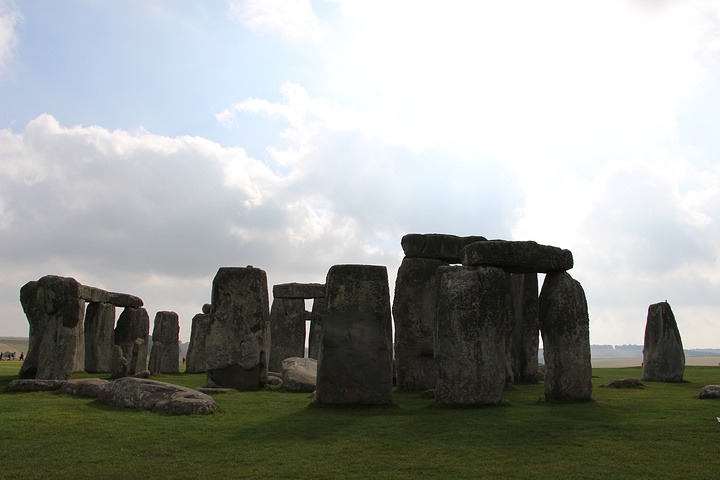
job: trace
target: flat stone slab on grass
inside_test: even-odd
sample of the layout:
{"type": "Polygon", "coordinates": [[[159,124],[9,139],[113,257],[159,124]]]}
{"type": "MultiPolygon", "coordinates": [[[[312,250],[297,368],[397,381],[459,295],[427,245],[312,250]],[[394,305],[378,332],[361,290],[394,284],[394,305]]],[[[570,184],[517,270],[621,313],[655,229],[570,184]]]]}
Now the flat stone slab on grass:
{"type": "Polygon", "coordinates": [[[605,383],[602,387],[609,388],[640,388],[644,385],[637,379],[633,378],[626,378],[624,379],[612,380],[605,383]]]}
{"type": "Polygon", "coordinates": [[[196,414],[217,411],[218,407],[215,401],[210,396],[196,390],[153,380],[126,377],[111,382],[99,395],[98,400],[106,404],[119,407],[143,409],[158,413],[173,415],[184,414],[196,414]]]}
{"type": "Polygon", "coordinates": [[[720,398],[720,385],[707,385],[700,390],[699,398],[703,399],[712,398],[716,398],[714,399],[720,398]]]}
{"type": "Polygon", "coordinates": [[[97,398],[101,392],[110,382],[106,380],[97,378],[88,378],[86,379],[76,379],[65,381],[63,385],[60,388],[61,392],[68,395],[92,398],[97,398]]]}
{"type": "Polygon", "coordinates": [[[573,254],[568,250],[552,246],[542,245],[532,241],[517,241],[491,240],[489,241],[472,243],[464,248],[461,253],[463,266],[491,266],[500,267],[511,273],[548,273],[568,270],[573,268],[573,254]]]}
{"type": "Polygon", "coordinates": [[[29,392],[38,391],[50,391],[59,390],[66,381],[67,380],[55,380],[33,379],[14,379],[6,387],[7,391],[29,392]]]}
{"type": "Polygon", "coordinates": [[[282,360],[282,381],[283,389],[287,391],[306,392],[311,392],[315,391],[317,383],[317,360],[307,358],[293,357],[282,360]]]}

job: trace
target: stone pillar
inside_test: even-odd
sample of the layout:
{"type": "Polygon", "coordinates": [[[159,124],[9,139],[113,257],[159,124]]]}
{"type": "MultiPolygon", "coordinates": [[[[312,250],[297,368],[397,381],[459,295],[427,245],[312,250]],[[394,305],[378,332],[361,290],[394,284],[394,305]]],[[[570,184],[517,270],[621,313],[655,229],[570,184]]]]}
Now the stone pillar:
{"type": "Polygon", "coordinates": [[[179,339],[179,319],[177,313],[170,311],[159,311],[156,315],[154,323],[153,336],[152,334],[153,344],[149,364],[149,369],[151,373],[162,373],[175,374],[179,373],[179,347],[178,343],[179,339]]]}
{"type": "Polygon", "coordinates": [[[85,371],[89,373],[106,373],[110,372],[110,367],[113,345],[114,347],[115,305],[108,303],[88,303],[86,311],[84,329],[85,351],[85,371]]]}
{"type": "Polygon", "coordinates": [[[539,322],[543,340],[546,371],[544,388],[546,399],[567,399],[586,400],[592,397],[592,372],[589,333],[589,321],[586,298],[582,286],[566,272],[547,273],[539,299],[539,322]]]}
{"type": "Polygon", "coordinates": [[[308,338],[308,357],[315,360],[319,359],[322,341],[321,340],[322,328],[325,312],[325,301],[324,297],[313,298],[313,303],[311,315],[310,328],[308,338]]]}
{"type": "Polygon", "coordinates": [[[148,351],[149,323],[149,316],[145,308],[133,307],[125,307],[121,313],[118,319],[114,334],[115,338],[115,344],[121,347],[123,356],[128,361],[128,375],[133,375],[142,371],[146,370],[148,351]]]}
{"type": "Polygon", "coordinates": [[[355,404],[380,405],[392,403],[392,359],[391,318],[387,269],[383,266],[351,265],[335,265],[328,271],[326,285],[326,309],[322,335],[322,348],[318,365],[316,400],[323,404],[355,404]]]}
{"type": "Polygon", "coordinates": [[[437,271],[439,267],[450,265],[443,260],[426,258],[412,258],[406,257],[399,268],[396,281],[394,299],[392,310],[395,326],[395,363],[397,386],[404,390],[426,390],[435,388],[437,380],[437,365],[434,357],[433,338],[437,305],[438,285],[437,271]]]}
{"type": "Polygon", "coordinates": [[[266,271],[248,266],[247,268],[235,267],[223,267],[219,269],[213,281],[211,302],[212,306],[212,317],[206,345],[207,375],[208,385],[214,385],[242,390],[256,390],[267,383],[268,361],[270,345],[269,310],[269,298],[266,271]]]}
{"type": "Polygon", "coordinates": [[[208,309],[208,314],[202,313],[195,315],[192,320],[191,335],[186,358],[186,373],[205,373],[207,369],[206,366],[206,343],[211,320],[210,309],[208,309]]]}
{"type": "Polygon", "coordinates": [[[292,357],[305,357],[304,352],[306,325],[305,299],[300,298],[274,298],[270,314],[271,349],[268,369],[273,372],[280,372],[282,368],[282,363],[284,359],[292,357]]]}
{"type": "Polygon", "coordinates": [[[511,279],[513,302],[513,327],[511,349],[512,347],[512,364],[515,382],[535,383],[538,379],[538,356],[539,334],[538,303],[538,278],[536,273],[528,274],[512,274],[511,279]]]}
{"type": "Polygon", "coordinates": [[[670,306],[666,301],[649,306],[644,340],[643,359],[643,379],[649,381],[676,382],[682,382],[685,368],[685,357],[681,338],[675,318],[670,306]]]}
{"type": "Polygon", "coordinates": [[[438,301],[434,348],[439,371],[435,397],[436,402],[444,404],[467,405],[499,404],[502,400],[506,374],[506,356],[505,351],[507,327],[509,284],[507,275],[500,267],[448,267],[438,268],[439,280],[438,301]]]}
{"type": "Polygon", "coordinates": [[[19,379],[32,379],[36,378],[40,349],[40,345],[43,337],[46,324],[46,317],[44,308],[37,299],[38,281],[30,281],[20,288],[20,299],[22,307],[29,324],[29,341],[28,350],[18,375],[19,379]]]}

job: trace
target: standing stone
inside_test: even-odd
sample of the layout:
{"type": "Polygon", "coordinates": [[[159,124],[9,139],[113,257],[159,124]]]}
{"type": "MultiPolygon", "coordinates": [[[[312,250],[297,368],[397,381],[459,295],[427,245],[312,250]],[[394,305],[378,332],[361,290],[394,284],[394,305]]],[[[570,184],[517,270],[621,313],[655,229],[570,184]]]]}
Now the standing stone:
{"type": "Polygon", "coordinates": [[[160,311],[156,313],[152,338],[153,344],[149,364],[149,369],[151,373],[162,373],[175,374],[179,373],[179,347],[178,343],[179,339],[179,319],[177,313],[169,311],[160,311]]]}
{"type": "Polygon", "coordinates": [[[119,378],[127,376],[128,372],[128,360],[123,354],[122,348],[118,345],[114,345],[111,352],[110,365],[110,373],[112,378],[119,378]]]}
{"type": "Polygon", "coordinates": [[[125,307],[120,315],[114,332],[116,345],[120,346],[124,357],[128,362],[128,375],[132,375],[146,370],[148,351],[149,323],[149,316],[145,308],[131,307],[125,307]]]}
{"type": "Polygon", "coordinates": [[[203,313],[201,313],[194,316],[192,320],[191,333],[190,341],[186,357],[186,373],[205,373],[207,369],[206,366],[206,342],[210,327],[211,315],[203,313]]]}
{"type": "Polygon", "coordinates": [[[557,272],[546,275],[539,299],[539,321],[542,335],[546,368],[544,389],[546,399],[567,399],[586,400],[592,397],[592,373],[589,334],[589,321],[586,298],[582,286],[566,272],[557,272]]]}
{"type": "Polygon", "coordinates": [[[288,283],[284,284],[278,284],[273,286],[273,298],[285,298],[306,299],[323,297],[325,290],[325,284],[309,283],[288,283]]]}
{"type": "Polygon", "coordinates": [[[447,262],[437,259],[405,257],[399,268],[396,281],[394,300],[392,311],[395,324],[395,363],[397,386],[404,390],[426,390],[435,388],[437,380],[437,365],[434,357],[433,338],[437,305],[438,285],[437,269],[441,266],[448,266],[447,262]]]}
{"type": "Polygon", "coordinates": [[[321,347],[321,340],[322,328],[325,312],[325,299],[322,297],[316,297],[313,301],[308,338],[308,357],[315,360],[319,359],[321,347]]]}
{"type": "Polygon", "coordinates": [[[208,386],[214,385],[242,390],[254,390],[266,385],[270,344],[269,313],[269,300],[267,278],[265,271],[249,266],[247,268],[235,267],[223,267],[219,269],[213,281],[211,302],[212,306],[212,318],[206,346],[208,386]]]}
{"type": "Polygon", "coordinates": [[[491,267],[446,267],[438,268],[439,284],[434,348],[438,369],[438,378],[435,394],[435,401],[442,404],[467,405],[500,404],[506,381],[506,342],[509,289],[508,277],[502,269],[491,267]]]}
{"type": "Polygon", "coordinates": [[[513,302],[513,325],[511,349],[512,353],[512,365],[515,382],[535,383],[538,379],[538,356],[539,334],[538,303],[538,278],[536,273],[529,274],[511,274],[511,283],[513,302]]]}
{"type": "Polygon", "coordinates": [[[43,337],[46,324],[46,318],[44,307],[37,299],[38,281],[30,281],[20,288],[20,299],[22,307],[29,324],[29,341],[28,350],[18,376],[19,379],[35,379],[37,372],[38,362],[41,342],[43,337]]]}
{"type": "Polygon", "coordinates": [[[391,317],[387,269],[383,266],[351,265],[335,265],[328,271],[326,285],[326,308],[322,336],[322,347],[318,367],[316,399],[321,404],[352,404],[381,405],[392,403],[392,356],[391,317]]]}
{"type": "Polygon", "coordinates": [[[682,382],[685,368],[685,357],[681,338],[676,321],[670,306],[666,301],[649,306],[644,340],[643,359],[643,379],[649,381],[676,382],[682,382]]]}
{"type": "Polygon", "coordinates": [[[105,373],[110,372],[110,364],[113,345],[114,347],[115,305],[109,303],[88,303],[86,311],[84,329],[85,351],[85,371],[89,373],[105,373]]]}
{"type": "Polygon", "coordinates": [[[306,330],[305,325],[306,321],[305,300],[301,298],[274,298],[270,314],[271,349],[268,369],[273,372],[280,372],[282,368],[283,359],[294,357],[304,357],[305,334],[306,330]]]}

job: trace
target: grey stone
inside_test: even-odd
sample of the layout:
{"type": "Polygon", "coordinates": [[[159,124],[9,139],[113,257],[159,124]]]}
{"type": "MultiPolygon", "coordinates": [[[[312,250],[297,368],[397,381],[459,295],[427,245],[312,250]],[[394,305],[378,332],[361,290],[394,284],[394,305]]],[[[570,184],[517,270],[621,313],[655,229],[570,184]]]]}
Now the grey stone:
{"type": "Polygon", "coordinates": [[[137,372],[132,376],[135,378],[149,378],[151,377],[151,373],[150,370],[145,370],[137,372]]]}
{"type": "Polygon", "coordinates": [[[89,303],[87,306],[84,325],[85,355],[84,366],[87,373],[106,373],[110,372],[110,363],[112,351],[114,344],[115,310],[115,306],[110,303],[89,303]]]}
{"type": "Polygon", "coordinates": [[[308,357],[314,359],[319,359],[321,347],[321,340],[322,328],[325,312],[325,298],[315,298],[313,301],[310,323],[310,327],[308,335],[308,357]]]}
{"type": "Polygon", "coordinates": [[[202,313],[194,316],[192,320],[191,333],[190,341],[186,357],[186,373],[205,373],[207,369],[206,364],[206,342],[210,327],[211,317],[209,314],[202,313]]]}
{"type": "Polygon", "coordinates": [[[282,377],[277,375],[274,375],[269,373],[267,379],[267,385],[273,385],[277,386],[278,385],[282,385],[282,377]]]}
{"type": "Polygon", "coordinates": [[[396,279],[394,299],[392,309],[395,326],[395,368],[398,389],[407,390],[423,390],[434,389],[437,381],[437,365],[434,357],[433,338],[437,305],[438,285],[438,267],[449,265],[445,261],[437,259],[405,257],[399,268],[396,279]]]}
{"type": "Polygon", "coordinates": [[[287,391],[306,392],[311,392],[315,391],[317,382],[317,361],[313,359],[297,357],[286,358],[282,362],[282,381],[283,389],[287,391]]]}
{"type": "Polygon", "coordinates": [[[156,313],[152,338],[153,342],[149,363],[149,369],[151,373],[155,373],[174,374],[179,373],[179,347],[178,343],[179,339],[179,319],[177,313],[170,311],[160,311],[156,313]]]}
{"type": "Polygon", "coordinates": [[[306,325],[305,314],[305,300],[301,298],[276,298],[273,301],[270,313],[270,328],[271,348],[268,368],[273,371],[278,371],[282,368],[283,360],[292,357],[304,357],[306,325]]]}
{"type": "Polygon", "coordinates": [[[115,338],[115,344],[121,347],[123,356],[127,361],[127,375],[132,375],[147,368],[148,341],[149,331],[149,316],[145,308],[125,307],[118,318],[114,334],[115,338]]]}
{"type": "Polygon", "coordinates": [[[539,321],[542,334],[546,369],[544,384],[545,398],[553,400],[562,400],[566,399],[587,400],[592,396],[592,372],[589,336],[589,321],[586,298],[581,285],[566,272],[557,272],[546,275],[539,299],[539,321]]]}
{"type": "Polygon", "coordinates": [[[202,308],[202,313],[205,314],[211,314],[212,309],[212,305],[210,304],[204,304],[202,308]]]}
{"type": "Polygon", "coordinates": [[[493,240],[484,242],[476,242],[465,247],[461,253],[463,266],[491,266],[500,267],[511,273],[546,273],[570,270],[573,266],[573,257],[570,251],[551,246],[542,245],[532,241],[514,241],[493,240]]]}
{"type": "Polygon", "coordinates": [[[461,263],[461,252],[464,247],[473,243],[486,241],[485,237],[479,236],[459,237],[459,236],[444,234],[407,234],[401,238],[401,245],[406,257],[431,258],[443,260],[449,263],[461,263]]]}
{"type": "Polygon", "coordinates": [[[19,379],[34,379],[37,373],[38,362],[41,342],[43,337],[46,324],[46,316],[44,308],[37,299],[38,281],[30,281],[20,288],[20,301],[29,324],[29,341],[28,350],[18,375],[19,379]]]}
{"type": "Polygon", "coordinates": [[[290,298],[301,299],[322,298],[325,294],[325,285],[316,283],[288,283],[284,284],[278,284],[273,286],[273,296],[275,299],[280,298],[290,298]]]}
{"type": "Polygon", "coordinates": [[[699,397],[701,399],[715,398],[720,398],[720,385],[707,385],[700,390],[699,397]]]}
{"type": "Polygon", "coordinates": [[[644,339],[643,358],[643,368],[642,379],[648,381],[675,382],[682,382],[685,366],[685,357],[681,338],[676,321],[670,306],[667,302],[661,302],[649,306],[644,339]]]}
{"type": "Polygon", "coordinates": [[[138,297],[123,293],[109,292],[99,288],[85,285],[79,285],[79,297],[89,303],[110,303],[118,307],[143,307],[143,301],[138,297]]]}
{"type": "Polygon", "coordinates": [[[536,273],[529,274],[511,274],[511,283],[513,303],[512,318],[513,331],[511,336],[512,368],[515,382],[533,383],[538,381],[538,357],[539,335],[538,300],[538,278],[536,273]]]}
{"type": "Polygon", "coordinates": [[[384,405],[392,402],[392,355],[391,318],[387,269],[383,266],[353,265],[335,265],[328,271],[326,283],[326,310],[323,324],[322,345],[318,367],[316,399],[320,404],[347,404],[384,405]]]}
{"type": "Polygon", "coordinates": [[[62,393],[74,396],[97,398],[100,392],[110,383],[106,380],[97,378],[88,378],[84,379],[76,379],[68,380],[62,384],[60,389],[62,393]]]}
{"type": "Polygon", "coordinates": [[[439,277],[438,301],[434,345],[435,356],[438,366],[438,379],[434,397],[437,403],[455,405],[480,405],[501,403],[506,374],[506,355],[505,350],[509,308],[507,304],[509,297],[509,279],[502,269],[490,267],[440,267],[438,271],[439,277]]]}
{"type": "Polygon", "coordinates": [[[206,344],[206,353],[208,385],[215,384],[221,387],[234,388],[240,390],[255,390],[265,385],[268,368],[267,362],[270,351],[269,300],[266,272],[248,265],[248,268],[232,267],[223,267],[219,269],[213,281],[211,302],[213,307],[212,318],[206,344]]]}
{"type": "Polygon", "coordinates": [[[52,391],[59,390],[66,381],[67,380],[50,380],[28,379],[15,379],[8,383],[6,387],[6,391],[28,392],[37,391],[52,391]]]}
{"type": "Polygon", "coordinates": [[[115,378],[119,378],[124,377],[128,375],[128,360],[123,354],[122,348],[118,345],[114,345],[111,355],[110,362],[110,371],[111,377],[115,378]]]}
{"type": "Polygon", "coordinates": [[[98,400],[106,404],[119,407],[150,410],[155,413],[170,414],[194,414],[210,412],[218,410],[216,402],[208,395],[192,389],[153,380],[125,377],[109,383],[100,393],[98,400]]]}
{"type": "Polygon", "coordinates": [[[626,378],[624,379],[612,380],[605,383],[602,387],[609,388],[640,388],[644,385],[637,379],[633,378],[626,378]]]}
{"type": "Polygon", "coordinates": [[[136,338],[133,344],[132,354],[128,360],[128,375],[135,375],[140,372],[147,370],[147,356],[148,346],[146,341],[141,338],[136,338]]]}

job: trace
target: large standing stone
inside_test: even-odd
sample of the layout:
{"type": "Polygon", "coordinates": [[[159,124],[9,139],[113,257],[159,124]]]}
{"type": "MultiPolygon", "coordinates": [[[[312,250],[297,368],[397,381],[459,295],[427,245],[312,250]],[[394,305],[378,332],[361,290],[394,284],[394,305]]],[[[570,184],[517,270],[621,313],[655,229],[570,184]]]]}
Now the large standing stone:
{"type": "Polygon", "coordinates": [[[177,313],[170,311],[160,311],[156,313],[152,338],[153,344],[149,362],[149,369],[151,373],[163,373],[174,374],[179,373],[179,347],[178,343],[179,339],[179,319],[177,313]]]}
{"type": "Polygon", "coordinates": [[[411,257],[440,259],[450,263],[461,263],[461,252],[464,247],[472,243],[486,241],[485,237],[479,236],[459,237],[459,236],[444,234],[407,234],[401,238],[401,245],[406,257],[411,257]]]}
{"type": "Polygon", "coordinates": [[[460,405],[497,404],[501,402],[506,379],[506,355],[505,351],[508,317],[509,280],[503,269],[490,267],[440,267],[438,271],[439,277],[439,287],[434,349],[438,368],[438,379],[434,397],[438,403],[460,405]]]}
{"type": "Polygon", "coordinates": [[[20,299],[22,307],[29,324],[29,341],[28,350],[18,376],[19,379],[35,379],[37,372],[38,362],[41,342],[43,337],[46,324],[46,317],[44,307],[37,299],[38,281],[30,281],[20,288],[20,299]]]}
{"type": "Polygon", "coordinates": [[[463,265],[472,266],[494,266],[503,268],[512,273],[544,273],[569,270],[573,267],[573,257],[571,251],[552,246],[541,245],[533,241],[515,241],[494,240],[483,242],[476,242],[465,247],[461,253],[463,265]]]}
{"type": "Polygon", "coordinates": [[[392,358],[391,317],[387,269],[383,266],[351,265],[335,265],[328,271],[326,285],[326,309],[322,337],[322,347],[318,367],[316,400],[324,404],[355,404],[378,405],[392,403],[392,358]]]}
{"type": "Polygon", "coordinates": [[[676,321],[670,306],[666,301],[649,306],[644,340],[643,359],[643,379],[648,381],[679,382],[683,381],[685,365],[685,357],[681,338],[676,321]]]}
{"type": "Polygon", "coordinates": [[[539,321],[542,335],[546,368],[544,390],[547,399],[569,399],[586,400],[592,397],[592,373],[589,334],[589,319],[585,294],[581,285],[566,272],[557,272],[546,275],[539,298],[539,321]]]}
{"type": "Polygon", "coordinates": [[[212,318],[206,346],[208,384],[244,390],[258,389],[266,384],[270,344],[269,315],[269,298],[266,271],[248,266],[247,268],[235,267],[221,267],[214,278],[212,289],[212,318]]]}
{"type": "Polygon", "coordinates": [[[206,364],[206,343],[211,321],[211,315],[203,313],[201,313],[194,316],[192,320],[191,333],[190,341],[186,357],[186,373],[205,373],[207,369],[206,364]]]}
{"type": "Polygon", "coordinates": [[[322,297],[314,298],[313,303],[310,320],[310,327],[308,335],[308,357],[317,360],[319,358],[321,347],[321,340],[322,328],[325,312],[325,299],[322,297]]]}
{"type": "Polygon", "coordinates": [[[434,357],[433,338],[437,305],[438,285],[437,271],[439,267],[449,265],[444,260],[406,257],[399,268],[396,281],[392,311],[395,324],[395,368],[398,388],[405,390],[426,390],[435,388],[437,380],[437,365],[434,357]]]}
{"type": "Polygon", "coordinates": [[[145,308],[131,307],[125,307],[119,317],[115,330],[115,344],[120,346],[123,356],[127,361],[128,366],[127,375],[133,375],[146,369],[148,352],[149,322],[149,316],[145,308]]]}
{"type": "Polygon", "coordinates": [[[285,284],[278,284],[273,286],[273,296],[275,299],[280,298],[287,298],[304,299],[319,298],[324,296],[325,288],[325,284],[309,283],[287,283],[285,284]]]}
{"type": "Polygon", "coordinates": [[[513,373],[515,381],[533,383],[538,381],[538,356],[539,334],[538,303],[538,278],[536,273],[529,274],[511,274],[511,281],[513,304],[513,327],[511,348],[513,373]]]}
{"type": "Polygon", "coordinates": [[[294,357],[304,357],[306,325],[305,299],[301,298],[274,298],[270,314],[271,349],[268,370],[278,373],[282,368],[283,359],[294,357]]]}
{"type": "Polygon", "coordinates": [[[112,303],[88,303],[86,311],[84,329],[85,351],[85,371],[89,373],[105,373],[110,372],[110,365],[112,353],[112,349],[114,345],[115,307],[112,303]]]}

